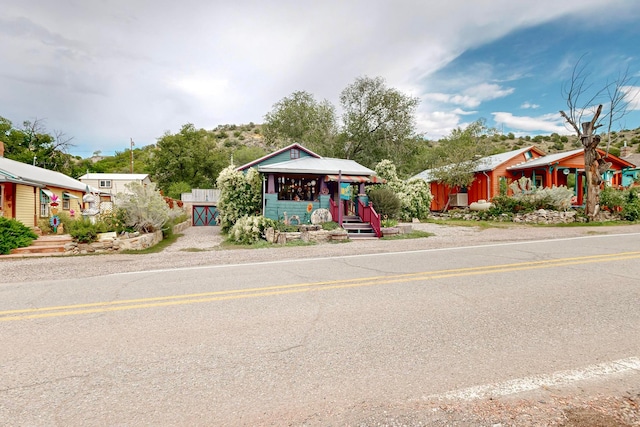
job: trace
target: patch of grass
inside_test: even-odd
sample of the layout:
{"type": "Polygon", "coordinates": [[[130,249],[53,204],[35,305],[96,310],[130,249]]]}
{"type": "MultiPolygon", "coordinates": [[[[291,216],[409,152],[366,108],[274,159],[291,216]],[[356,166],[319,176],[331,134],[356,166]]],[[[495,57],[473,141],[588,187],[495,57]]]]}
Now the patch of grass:
{"type": "Polygon", "coordinates": [[[569,223],[549,224],[531,224],[533,225],[543,227],[589,227],[612,226],[624,226],[634,224],[634,222],[622,221],[595,221],[593,222],[573,222],[569,223]]]}
{"type": "Polygon", "coordinates": [[[394,236],[383,236],[380,240],[401,240],[408,239],[425,238],[430,237],[435,235],[435,234],[423,231],[418,230],[414,230],[409,233],[393,235],[394,236]]]}
{"type": "Polygon", "coordinates": [[[213,248],[208,249],[204,248],[183,248],[185,249],[181,249],[181,251],[188,252],[204,252],[209,251],[215,249],[213,248]]]}
{"type": "Polygon", "coordinates": [[[349,243],[353,240],[349,239],[346,239],[342,240],[329,240],[328,243],[333,244],[338,244],[349,243]]]}
{"type": "Polygon", "coordinates": [[[224,241],[220,244],[219,249],[229,250],[242,249],[265,249],[272,248],[289,247],[312,246],[317,244],[314,242],[305,242],[301,240],[293,240],[288,242],[284,245],[276,244],[277,243],[271,244],[264,240],[260,240],[260,241],[254,244],[249,245],[243,244],[239,244],[228,241],[224,241]]]}
{"type": "Polygon", "coordinates": [[[423,222],[449,226],[472,227],[478,227],[483,229],[494,228],[508,228],[515,224],[511,222],[487,221],[464,220],[460,219],[430,219],[423,222]]]}
{"type": "Polygon", "coordinates": [[[141,250],[124,250],[119,253],[126,254],[131,254],[140,255],[158,253],[162,251],[169,246],[177,241],[178,238],[182,236],[182,234],[170,234],[161,241],[155,245],[151,247],[141,250]]]}

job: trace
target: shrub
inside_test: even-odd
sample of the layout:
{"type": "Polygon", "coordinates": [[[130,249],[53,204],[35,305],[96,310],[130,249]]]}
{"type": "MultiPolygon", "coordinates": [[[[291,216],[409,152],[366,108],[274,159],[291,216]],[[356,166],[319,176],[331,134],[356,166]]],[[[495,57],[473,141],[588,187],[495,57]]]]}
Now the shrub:
{"type": "Polygon", "coordinates": [[[320,224],[323,230],[325,230],[329,231],[338,229],[340,227],[338,223],[333,221],[328,222],[322,223],[320,224]]]}
{"type": "Polygon", "coordinates": [[[125,185],[131,193],[117,193],[115,200],[115,207],[124,211],[123,217],[125,227],[132,227],[137,231],[144,233],[149,233],[161,230],[171,217],[171,210],[160,193],[153,183],[144,186],[136,182],[125,185]]]}
{"type": "Polygon", "coordinates": [[[563,210],[568,210],[571,206],[571,200],[573,196],[573,192],[564,186],[548,188],[535,188],[529,178],[523,177],[518,180],[511,183],[509,187],[513,193],[513,196],[501,195],[497,196],[492,199],[493,206],[488,211],[489,215],[498,215],[514,213],[522,213],[531,212],[538,209],[563,210]]]}
{"type": "Polygon", "coordinates": [[[0,216],[0,254],[9,254],[13,249],[30,246],[33,240],[37,239],[37,235],[31,229],[15,219],[8,219],[0,216]]]}
{"type": "Polygon", "coordinates": [[[622,218],[628,221],[636,221],[640,219],[640,199],[636,188],[632,188],[626,191],[625,202],[621,214],[622,218]]]}
{"type": "Polygon", "coordinates": [[[266,228],[275,226],[275,221],[261,216],[244,216],[236,221],[229,233],[228,239],[232,242],[240,244],[253,244],[258,242],[264,236],[264,232],[266,228]]]}
{"type": "Polygon", "coordinates": [[[400,215],[401,204],[400,200],[394,191],[387,187],[377,187],[370,190],[368,194],[369,199],[373,204],[377,213],[383,217],[396,218],[400,215]]]}
{"type": "Polygon", "coordinates": [[[381,226],[386,228],[395,227],[398,223],[398,221],[394,219],[390,219],[386,218],[381,221],[381,226]]]}
{"type": "Polygon", "coordinates": [[[617,190],[611,187],[607,186],[600,192],[600,207],[604,210],[608,210],[615,211],[620,210],[625,203],[625,194],[623,191],[617,190]]]}
{"type": "Polygon", "coordinates": [[[70,221],[67,225],[65,225],[67,231],[77,242],[82,243],[89,243],[94,242],[97,238],[97,234],[102,231],[98,231],[100,226],[98,223],[94,224],[90,220],[86,219],[79,219],[74,221],[70,221]]]}
{"type": "Polygon", "coordinates": [[[46,235],[51,233],[52,232],[52,228],[48,219],[46,218],[41,218],[39,219],[38,220],[38,227],[41,231],[43,235],[46,235]]]}

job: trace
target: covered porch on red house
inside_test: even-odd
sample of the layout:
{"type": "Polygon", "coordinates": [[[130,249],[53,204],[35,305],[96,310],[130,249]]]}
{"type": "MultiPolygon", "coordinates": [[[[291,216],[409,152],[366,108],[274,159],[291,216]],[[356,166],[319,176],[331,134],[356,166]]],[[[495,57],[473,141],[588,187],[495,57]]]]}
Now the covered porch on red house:
{"type": "MultiPolygon", "coordinates": [[[[524,176],[530,179],[535,187],[542,188],[565,186],[574,190],[574,199],[571,205],[578,206],[583,206],[586,188],[584,168],[584,149],[578,149],[569,152],[557,153],[538,158],[522,164],[512,166],[507,168],[512,180],[517,180],[524,176]]],[[[609,165],[602,177],[606,185],[617,187],[622,185],[622,171],[633,166],[631,163],[598,149],[598,153],[604,161],[609,165]]]]}

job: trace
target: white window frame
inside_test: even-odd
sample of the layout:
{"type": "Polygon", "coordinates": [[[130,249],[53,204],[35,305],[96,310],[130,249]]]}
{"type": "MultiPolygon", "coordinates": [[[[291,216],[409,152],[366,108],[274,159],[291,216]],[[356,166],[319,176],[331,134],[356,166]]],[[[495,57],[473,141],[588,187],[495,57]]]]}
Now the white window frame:
{"type": "Polygon", "coordinates": [[[51,200],[48,195],[46,195],[41,189],[40,192],[40,217],[42,218],[46,218],[50,217],[49,204],[51,200]]]}
{"type": "Polygon", "coordinates": [[[99,188],[109,188],[109,190],[112,186],[112,182],[110,179],[107,179],[103,180],[99,180],[99,188]]]}

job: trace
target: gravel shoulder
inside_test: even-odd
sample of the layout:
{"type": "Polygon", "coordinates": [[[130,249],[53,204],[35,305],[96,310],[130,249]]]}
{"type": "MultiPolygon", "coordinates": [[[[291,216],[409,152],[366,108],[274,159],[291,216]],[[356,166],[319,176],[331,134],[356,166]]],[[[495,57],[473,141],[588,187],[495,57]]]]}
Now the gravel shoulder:
{"type": "Polygon", "coordinates": [[[344,243],[327,243],[305,246],[289,246],[254,249],[225,249],[220,246],[223,239],[218,227],[188,227],[175,243],[156,254],[100,254],[76,256],[53,256],[14,258],[0,257],[0,283],[13,283],[37,280],[47,280],[68,277],[81,278],[136,271],[144,271],[212,265],[235,264],[279,260],[350,256],[348,255],[424,250],[536,240],[544,240],[606,234],[640,233],[640,225],[584,227],[547,227],[507,224],[502,227],[483,228],[476,226],[453,226],[428,223],[412,223],[412,229],[433,233],[429,238],[394,240],[355,240],[344,243]]]}

